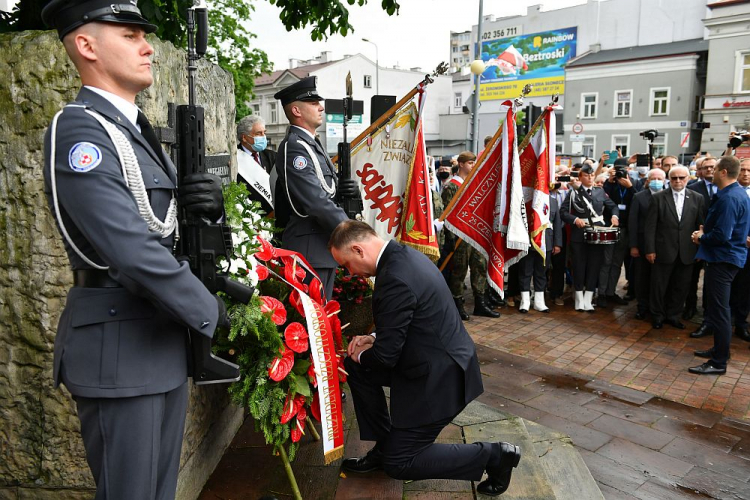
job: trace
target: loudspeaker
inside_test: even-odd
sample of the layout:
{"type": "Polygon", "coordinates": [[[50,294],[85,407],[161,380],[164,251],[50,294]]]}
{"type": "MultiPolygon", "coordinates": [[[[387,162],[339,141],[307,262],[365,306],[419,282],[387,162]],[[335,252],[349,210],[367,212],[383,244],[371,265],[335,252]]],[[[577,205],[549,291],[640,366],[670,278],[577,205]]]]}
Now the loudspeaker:
{"type": "Polygon", "coordinates": [[[394,105],[396,104],[396,96],[382,95],[375,95],[371,97],[371,124],[375,122],[379,118],[394,105]]]}

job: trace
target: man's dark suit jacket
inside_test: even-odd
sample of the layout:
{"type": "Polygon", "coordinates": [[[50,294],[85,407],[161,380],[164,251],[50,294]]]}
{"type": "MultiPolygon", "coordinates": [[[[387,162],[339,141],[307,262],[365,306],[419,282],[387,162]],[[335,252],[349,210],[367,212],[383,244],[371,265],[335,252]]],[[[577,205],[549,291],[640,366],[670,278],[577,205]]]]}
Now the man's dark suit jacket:
{"type": "MultiPolygon", "coordinates": [[[[575,224],[575,219],[580,218],[587,221],[589,215],[587,211],[580,211],[576,209],[575,205],[571,204],[571,190],[569,190],[564,201],[560,211],[562,220],[571,227],[571,242],[577,242],[579,243],[584,241],[584,228],[578,228],[575,224]]],[[[596,187],[592,187],[591,202],[592,206],[597,214],[602,215],[606,211],[609,216],[619,216],[619,210],[616,204],[610,199],[602,188],[596,187]]],[[[576,190],[576,196],[582,197],[584,196],[582,192],[585,188],[582,186],[576,190]]],[[[580,200],[581,205],[585,207],[587,206],[580,200]]]]}
{"type": "Polygon", "coordinates": [[[653,195],[646,219],[645,232],[645,253],[656,253],[656,263],[669,264],[678,259],[685,265],[693,263],[698,247],[691,241],[691,236],[705,220],[706,208],[704,199],[693,191],[686,189],[681,221],[678,219],[672,189],[669,188],[653,195]]]}
{"type": "Polygon", "coordinates": [[[459,316],[452,296],[440,271],[426,256],[415,250],[392,241],[387,244],[378,264],[373,299],[373,311],[377,336],[374,346],[361,354],[360,362],[363,367],[391,373],[391,424],[398,428],[409,428],[431,424],[455,416],[471,401],[484,391],[475,347],[459,316]]]}
{"type": "Polygon", "coordinates": [[[700,179],[695,182],[691,184],[688,184],[687,188],[702,195],[704,199],[706,209],[710,205],[711,199],[711,195],[708,191],[708,187],[703,179],[700,179]]]}
{"type": "Polygon", "coordinates": [[[630,209],[628,224],[629,230],[629,248],[637,247],[642,254],[645,248],[645,223],[649,208],[651,203],[652,193],[650,189],[646,188],[645,190],[638,192],[634,197],[630,209]]]}

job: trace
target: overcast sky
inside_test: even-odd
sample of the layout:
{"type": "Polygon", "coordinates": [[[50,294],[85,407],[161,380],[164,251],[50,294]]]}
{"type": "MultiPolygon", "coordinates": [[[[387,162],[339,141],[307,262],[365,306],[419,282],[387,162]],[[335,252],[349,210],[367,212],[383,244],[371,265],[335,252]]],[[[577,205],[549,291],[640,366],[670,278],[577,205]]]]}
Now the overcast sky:
{"type": "MultiPolygon", "coordinates": [[[[397,65],[403,68],[420,67],[425,71],[434,69],[441,61],[449,62],[450,32],[470,30],[478,20],[479,0],[400,0],[401,7],[399,15],[389,16],[381,9],[379,0],[370,0],[364,7],[350,6],[344,1],[350,12],[349,20],[355,31],[346,37],[333,36],[324,42],[311,42],[308,30],[286,32],[279,19],[279,9],[267,1],[259,0],[253,3],[256,9],[248,28],[259,37],[255,41],[256,46],[266,52],[275,69],[287,69],[289,58],[312,59],[323,51],[331,51],[333,59],[338,59],[347,54],[361,53],[374,61],[376,54],[374,45],[361,41],[364,37],[378,45],[380,67],[390,67],[397,65]]],[[[585,3],[587,0],[484,0],[484,15],[494,14],[496,18],[505,16],[525,14],[528,6],[542,3],[544,11],[585,3]]]]}

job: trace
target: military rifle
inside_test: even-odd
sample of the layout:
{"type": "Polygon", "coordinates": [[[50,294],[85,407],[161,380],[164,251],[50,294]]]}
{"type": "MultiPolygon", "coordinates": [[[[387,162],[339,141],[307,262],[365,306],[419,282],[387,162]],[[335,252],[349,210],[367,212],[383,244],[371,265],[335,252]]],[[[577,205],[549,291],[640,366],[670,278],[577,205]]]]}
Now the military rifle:
{"type": "MultiPolygon", "coordinates": [[[[338,144],[338,155],[339,179],[351,179],[351,146],[347,139],[347,121],[353,117],[353,95],[351,73],[349,72],[346,78],[346,96],[343,100],[344,115],[343,118],[343,141],[338,144]]],[[[357,215],[363,211],[364,207],[361,196],[351,197],[339,191],[337,194],[337,203],[344,211],[350,219],[355,219],[357,215]]]]}
{"type": "MultiPolygon", "coordinates": [[[[177,249],[177,255],[188,259],[191,270],[212,294],[221,291],[238,301],[248,304],[254,292],[253,288],[230,279],[227,273],[217,273],[217,258],[222,257],[229,259],[229,250],[232,245],[230,228],[222,223],[218,223],[188,213],[181,208],[177,249]]],[[[178,105],[176,115],[177,137],[178,186],[187,175],[206,172],[204,117],[204,108],[195,105],[195,76],[198,60],[206,53],[208,37],[208,19],[206,7],[193,7],[187,10],[188,46],[188,73],[189,95],[188,105],[178,105]],[[197,38],[195,33],[197,24],[197,38]]],[[[198,332],[191,331],[192,374],[195,385],[232,382],[240,379],[239,366],[215,356],[211,350],[211,340],[198,332]]]]}

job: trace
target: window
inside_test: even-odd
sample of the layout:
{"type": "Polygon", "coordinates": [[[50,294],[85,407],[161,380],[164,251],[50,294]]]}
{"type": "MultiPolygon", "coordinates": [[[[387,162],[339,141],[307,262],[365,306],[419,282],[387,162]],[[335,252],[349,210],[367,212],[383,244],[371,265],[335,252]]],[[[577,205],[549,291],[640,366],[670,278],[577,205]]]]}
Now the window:
{"type": "Polygon", "coordinates": [[[669,100],[670,88],[651,88],[650,109],[650,116],[669,115],[669,100]]]}
{"type": "Polygon", "coordinates": [[[597,117],[597,107],[598,93],[590,93],[586,94],[581,94],[582,112],[581,118],[592,119],[597,117]]]}
{"type": "Polygon", "coordinates": [[[370,75],[364,75],[364,88],[372,88],[372,76],[370,75]]]}
{"type": "Polygon", "coordinates": [[[252,109],[252,114],[257,116],[260,115],[260,104],[258,103],[256,103],[251,105],[252,109]]]}
{"type": "Polygon", "coordinates": [[[463,104],[462,93],[458,92],[454,94],[454,107],[460,109],[461,109],[463,104]]]}
{"type": "Polygon", "coordinates": [[[269,123],[273,124],[278,123],[277,108],[277,103],[275,102],[271,102],[273,103],[269,103],[269,123]]]}
{"type": "Polygon", "coordinates": [[[582,155],[589,158],[594,158],[595,156],[596,136],[586,136],[583,142],[582,155]]]}
{"type": "Polygon", "coordinates": [[[623,157],[628,157],[630,135],[612,135],[612,150],[616,150],[619,148],[621,153],[623,157]]]}
{"type": "Polygon", "coordinates": [[[652,151],[654,159],[659,156],[663,156],[667,154],[667,133],[664,133],[664,135],[656,138],[653,144],[653,149],[652,151]]]}
{"type": "Polygon", "coordinates": [[[738,52],[737,71],[737,92],[750,92],[750,52],[738,52]]]}
{"type": "Polygon", "coordinates": [[[614,117],[631,117],[632,97],[632,90],[619,90],[615,91],[615,95],[614,102],[615,102],[614,117]]]}

